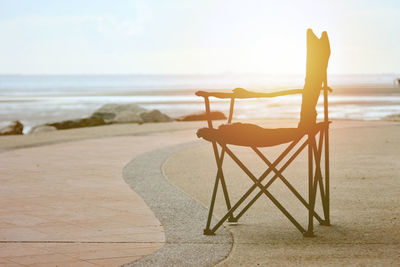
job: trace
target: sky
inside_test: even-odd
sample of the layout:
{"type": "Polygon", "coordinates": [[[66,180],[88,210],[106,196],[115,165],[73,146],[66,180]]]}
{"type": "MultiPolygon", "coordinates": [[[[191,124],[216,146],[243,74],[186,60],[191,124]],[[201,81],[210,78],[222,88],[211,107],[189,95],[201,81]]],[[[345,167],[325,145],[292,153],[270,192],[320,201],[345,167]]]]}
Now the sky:
{"type": "Polygon", "coordinates": [[[330,38],[332,54],[327,72],[335,74],[353,74],[400,73],[400,1],[339,0],[335,1],[241,0],[148,0],[144,1],[110,0],[0,0],[0,74],[213,74],[230,73],[245,74],[249,73],[266,74],[300,74],[305,72],[306,46],[306,30],[311,27],[318,36],[326,30],[330,38]]]}

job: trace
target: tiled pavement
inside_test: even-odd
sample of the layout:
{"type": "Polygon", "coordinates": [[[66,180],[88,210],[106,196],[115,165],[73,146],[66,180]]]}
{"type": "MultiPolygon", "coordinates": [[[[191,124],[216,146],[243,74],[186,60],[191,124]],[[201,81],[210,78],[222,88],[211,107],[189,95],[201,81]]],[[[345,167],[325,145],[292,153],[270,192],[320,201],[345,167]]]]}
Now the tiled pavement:
{"type": "Polygon", "coordinates": [[[190,141],[194,134],[182,131],[144,136],[116,137],[79,141],[12,150],[0,153],[0,266],[116,266],[133,261],[154,252],[164,244],[165,238],[162,226],[141,198],[126,185],[122,178],[122,168],[134,157],[148,151],[165,146],[190,141]]]}

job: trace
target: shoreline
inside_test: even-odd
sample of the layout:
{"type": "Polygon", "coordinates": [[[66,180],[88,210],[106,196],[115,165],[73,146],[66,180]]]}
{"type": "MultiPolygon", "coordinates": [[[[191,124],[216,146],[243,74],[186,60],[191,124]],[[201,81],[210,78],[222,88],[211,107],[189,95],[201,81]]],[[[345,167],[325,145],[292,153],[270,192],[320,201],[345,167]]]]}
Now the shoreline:
{"type": "MultiPolygon", "coordinates": [[[[230,92],[232,89],[185,89],[163,90],[159,89],[145,90],[127,90],[121,89],[111,93],[111,88],[107,91],[100,90],[91,93],[85,90],[81,93],[59,93],[55,94],[50,91],[46,94],[5,94],[0,92],[0,124],[4,126],[5,122],[19,120],[24,126],[24,133],[28,133],[30,129],[38,125],[88,117],[97,109],[108,103],[123,104],[137,104],[149,109],[157,109],[170,117],[175,118],[204,111],[203,99],[194,95],[195,91],[200,90],[230,92]]],[[[387,84],[374,84],[362,85],[347,85],[333,86],[333,93],[329,93],[330,101],[330,117],[334,119],[377,120],[399,120],[400,108],[400,87],[387,84]]],[[[273,118],[298,118],[301,98],[297,96],[288,96],[288,97],[265,99],[253,99],[248,102],[239,100],[235,104],[236,108],[234,118],[243,118],[262,117],[264,113],[273,118]]],[[[211,108],[216,111],[227,112],[229,108],[228,100],[213,98],[211,108]]],[[[259,91],[280,91],[291,87],[275,87],[273,89],[257,90],[259,91]]],[[[97,89],[88,88],[93,91],[97,89]]]]}
{"type": "MultiPolygon", "coordinates": [[[[40,146],[82,140],[104,138],[118,136],[125,136],[154,134],[166,132],[170,132],[186,130],[193,130],[194,139],[198,139],[195,136],[195,131],[200,128],[207,127],[207,121],[173,121],[171,122],[145,123],[144,124],[130,123],[125,123],[105,125],[61,130],[20,135],[10,135],[0,136],[0,153],[15,149],[40,146]]],[[[276,128],[285,127],[297,127],[298,120],[286,118],[278,119],[253,119],[235,120],[237,121],[256,124],[262,127],[276,128]]],[[[385,125],[400,125],[399,121],[374,120],[374,121],[343,119],[334,120],[330,128],[336,129],[335,120],[348,127],[380,126],[385,125]]],[[[214,120],[214,127],[218,127],[218,125],[226,122],[226,120],[214,120]]]]}

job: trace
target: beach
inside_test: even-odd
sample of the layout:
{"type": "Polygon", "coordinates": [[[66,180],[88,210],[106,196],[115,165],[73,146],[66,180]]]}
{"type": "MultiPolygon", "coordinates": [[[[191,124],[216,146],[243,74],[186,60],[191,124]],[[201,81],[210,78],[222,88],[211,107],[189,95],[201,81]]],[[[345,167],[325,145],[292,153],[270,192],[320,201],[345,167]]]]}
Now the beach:
{"type": "MultiPolygon", "coordinates": [[[[301,88],[304,84],[304,75],[239,75],[227,74],[225,75],[16,75],[12,76],[0,75],[0,126],[8,121],[20,120],[24,127],[24,133],[28,133],[32,127],[43,124],[87,117],[91,116],[97,109],[106,104],[138,104],[149,110],[157,109],[169,116],[175,118],[204,111],[203,99],[193,94],[199,90],[230,92],[234,88],[239,87],[262,92],[269,92],[297,88],[301,88]]],[[[391,115],[400,114],[400,87],[392,83],[397,75],[330,75],[329,86],[333,88],[333,92],[329,94],[330,110],[330,118],[335,119],[368,120],[380,120],[391,115]]],[[[235,104],[235,111],[233,115],[235,119],[272,118],[299,119],[301,98],[300,94],[268,99],[237,100],[235,104]]],[[[229,105],[227,100],[214,99],[211,109],[228,113],[229,105]]],[[[322,115],[322,96],[316,110],[322,115]]]]}
{"type": "MultiPolygon", "coordinates": [[[[214,236],[202,236],[216,168],[210,144],[198,140],[195,133],[198,128],[205,126],[205,122],[178,122],[139,124],[119,124],[32,134],[20,136],[0,136],[1,175],[2,185],[1,202],[10,204],[2,206],[0,258],[4,266],[18,266],[22,264],[45,266],[57,262],[59,266],[104,266],[128,264],[139,265],[168,263],[172,264],[213,265],[218,263],[223,266],[241,265],[245,266],[264,265],[397,265],[400,258],[399,218],[400,214],[398,193],[400,169],[398,164],[400,141],[399,134],[400,122],[341,120],[333,120],[331,127],[331,227],[315,226],[316,238],[304,238],[270,202],[262,199],[236,224],[224,223],[225,229],[219,229],[214,236]],[[177,209],[181,197],[185,207],[190,206],[191,210],[177,209]],[[166,183],[163,188],[151,184],[155,176],[159,184],[166,183]],[[191,216],[176,215],[181,212],[193,212],[191,216]],[[137,179],[149,178],[139,183],[137,179]],[[163,195],[159,199],[152,194],[163,195]]],[[[236,198],[248,186],[249,179],[234,168],[231,161],[226,160],[227,182],[232,198],[236,198]]],[[[299,208],[280,183],[272,190],[303,224],[306,219],[305,208],[299,208]]],[[[288,179],[301,189],[306,187],[306,177],[293,177],[305,174],[305,159],[303,155],[293,168],[285,170],[288,179]]],[[[246,121],[269,127],[295,127],[298,121],[290,119],[256,119],[246,121]]],[[[242,158],[259,173],[264,166],[243,149],[242,158]]],[[[225,206],[218,195],[215,213],[216,219],[223,214],[225,206]]],[[[269,151],[274,158],[279,147],[269,151]]]]}
{"type": "MultiPolygon", "coordinates": [[[[0,77],[1,121],[21,120],[24,125],[24,135],[0,136],[0,146],[2,190],[0,196],[3,205],[0,220],[0,257],[2,265],[56,266],[171,266],[298,265],[394,265],[399,262],[400,238],[400,214],[398,193],[400,170],[398,163],[400,142],[399,133],[400,95],[399,88],[389,83],[393,76],[346,76],[333,79],[334,91],[329,94],[329,116],[331,123],[331,227],[315,225],[316,238],[305,239],[270,202],[261,198],[236,224],[225,223],[212,237],[203,235],[216,169],[210,144],[195,137],[197,129],[207,126],[205,121],[176,121],[178,117],[203,112],[203,99],[193,94],[198,89],[229,92],[229,76],[116,76],[42,76],[0,77]],[[170,117],[169,122],[122,123],[113,120],[107,125],[44,132],[28,133],[34,125],[88,117],[105,104],[116,104],[112,113],[123,107],[139,112],[157,109],[170,117]]],[[[301,103],[300,94],[277,98],[236,101],[233,122],[253,123],[268,128],[297,127],[301,103]]],[[[302,82],[300,77],[287,76],[278,78],[269,84],[259,76],[240,76],[235,82],[267,92],[292,88],[302,82]],[[275,87],[278,81],[286,81],[285,86],[275,87]],[[251,77],[256,82],[246,84],[251,77]],[[295,78],[291,85],[289,78],[295,78]]],[[[228,158],[223,165],[232,202],[252,183],[228,158]]],[[[307,220],[306,212],[278,180],[270,190],[304,226],[307,220]]],[[[304,197],[307,193],[306,157],[304,153],[284,173],[304,197]]],[[[244,148],[236,147],[243,161],[259,176],[266,167],[244,148]]],[[[212,223],[224,215],[225,208],[222,197],[218,195],[212,223]]],[[[229,101],[212,99],[212,111],[228,112],[229,101]]],[[[279,146],[262,150],[274,159],[284,147],[279,146]]],[[[322,119],[323,101],[321,96],[317,107],[318,119],[322,119]]],[[[225,121],[214,121],[215,127],[225,121]]],[[[317,199],[317,212],[322,210],[317,199]]]]}
{"type": "Polygon", "coordinates": [[[140,1],[3,1],[0,16],[0,184],[0,267],[53,267],[234,266],[400,266],[400,51],[398,47],[400,1],[271,1],[140,1]]]}

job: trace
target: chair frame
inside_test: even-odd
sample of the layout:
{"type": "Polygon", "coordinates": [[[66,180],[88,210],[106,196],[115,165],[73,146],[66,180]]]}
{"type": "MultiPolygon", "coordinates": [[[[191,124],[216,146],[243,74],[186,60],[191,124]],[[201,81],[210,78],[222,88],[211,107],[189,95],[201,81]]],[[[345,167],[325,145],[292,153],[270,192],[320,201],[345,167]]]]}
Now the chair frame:
{"type": "MultiPolygon", "coordinates": [[[[261,195],[265,194],[305,237],[315,237],[313,224],[314,216],[321,225],[330,226],[329,159],[329,126],[330,122],[328,116],[328,91],[330,91],[325,78],[324,85],[322,88],[324,97],[324,121],[319,124],[323,126],[309,131],[300,137],[290,143],[277,159],[271,163],[256,146],[250,147],[266,164],[269,168],[257,179],[223,142],[216,141],[212,141],[212,145],[215,159],[217,164],[217,172],[213,189],[209,211],[206,226],[204,230],[204,235],[214,235],[216,231],[225,221],[232,222],[237,222],[242,215],[252,206],[261,195]],[[233,206],[231,203],[222,168],[224,159],[225,153],[229,155],[233,160],[249,177],[254,183],[233,206]],[[308,209],[308,226],[306,230],[283,206],[268,190],[268,187],[279,178],[297,198],[308,209]],[[299,193],[287,180],[282,173],[307,145],[308,147],[308,203],[299,193]],[[221,184],[227,210],[226,214],[211,228],[211,221],[215,204],[219,183],[221,184]],[[318,187],[320,191],[323,213],[323,220],[315,211],[315,204],[318,187]],[[282,161],[303,138],[306,135],[306,139],[289,158],[283,166],[278,170],[276,166],[282,161]],[[256,188],[260,190],[235,216],[234,213],[256,188]],[[264,186],[262,181],[273,171],[274,175],[264,186]],[[324,146],[324,179],[322,175],[321,161],[324,146]],[[319,132],[318,145],[316,139],[319,132]],[[220,153],[217,144],[221,147],[220,153]]],[[[262,98],[266,98],[297,94],[301,94],[303,92],[302,88],[271,93],[266,93],[252,92],[244,90],[235,91],[231,93],[224,93],[197,91],[196,95],[204,98],[208,128],[214,129],[210,115],[210,103],[209,98],[214,97],[222,99],[230,99],[230,107],[227,123],[231,124],[233,115],[235,99],[262,98]]]]}

